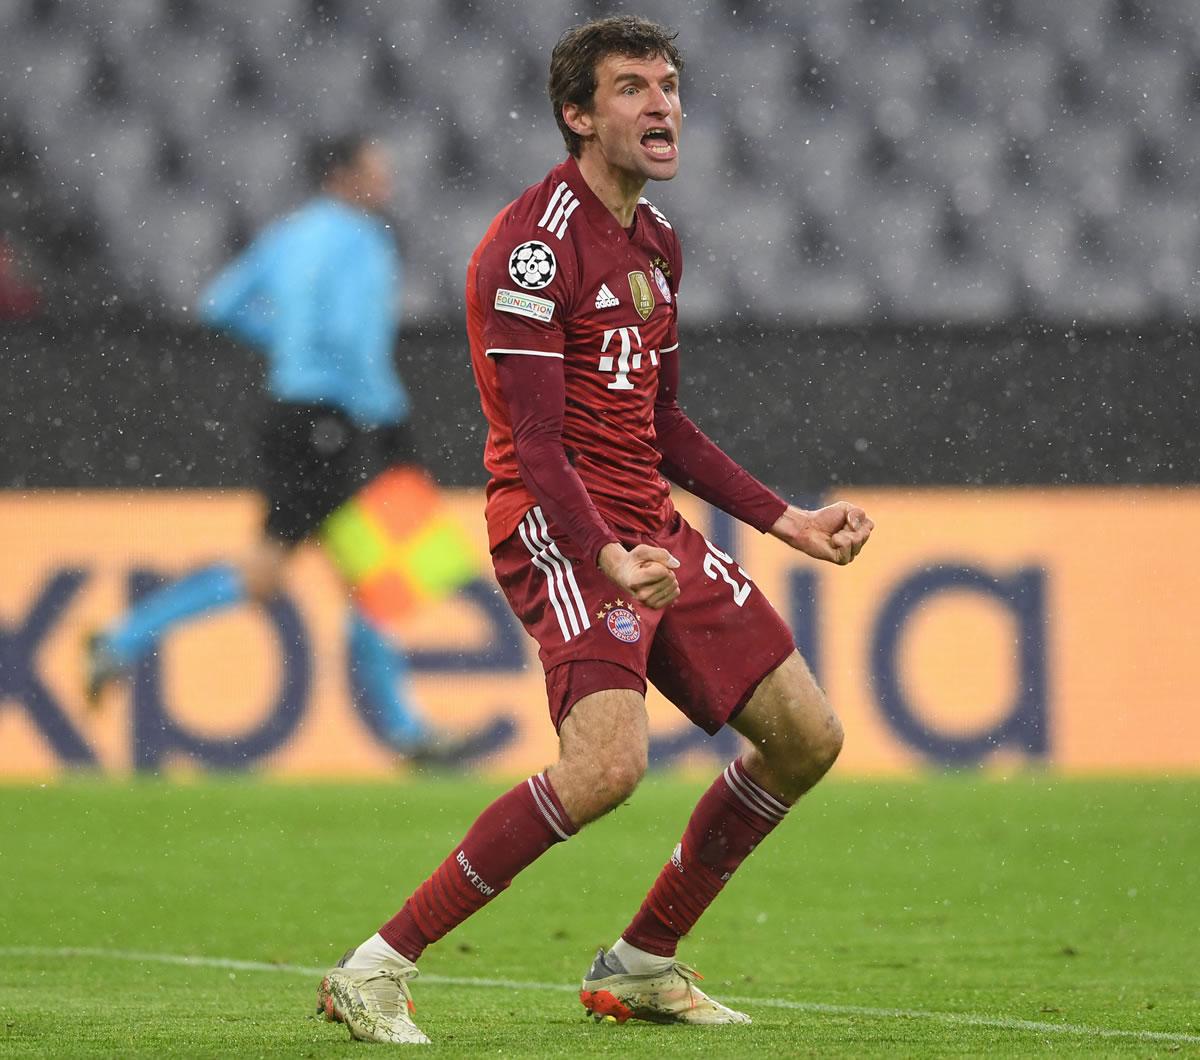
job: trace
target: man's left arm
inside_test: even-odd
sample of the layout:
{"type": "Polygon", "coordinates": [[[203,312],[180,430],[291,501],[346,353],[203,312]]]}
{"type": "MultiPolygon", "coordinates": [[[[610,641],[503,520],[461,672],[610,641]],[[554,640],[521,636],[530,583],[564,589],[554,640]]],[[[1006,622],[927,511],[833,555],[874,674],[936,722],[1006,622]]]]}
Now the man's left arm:
{"type": "Polygon", "coordinates": [[[849,563],[863,547],[874,525],[862,509],[841,501],[813,512],[794,507],[739,465],[695,425],[678,404],[679,354],[677,346],[660,354],[659,387],[655,405],[656,444],[662,456],[661,471],[670,480],[759,531],[770,534],[812,557],[840,564],[849,563]]]}

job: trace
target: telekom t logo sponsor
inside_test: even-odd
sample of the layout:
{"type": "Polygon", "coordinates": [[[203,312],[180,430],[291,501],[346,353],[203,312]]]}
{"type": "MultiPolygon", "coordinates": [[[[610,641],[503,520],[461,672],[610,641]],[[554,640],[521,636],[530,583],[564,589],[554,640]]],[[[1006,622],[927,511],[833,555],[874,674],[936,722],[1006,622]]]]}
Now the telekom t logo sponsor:
{"type": "Polygon", "coordinates": [[[658,366],[658,350],[643,351],[640,331],[635,325],[604,330],[598,369],[604,373],[615,373],[615,379],[606,385],[608,389],[623,390],[633,390],[635,385],[628,379],[628,373],[640,369],[644,353],[648,354],[652,365],[658,366]]]}

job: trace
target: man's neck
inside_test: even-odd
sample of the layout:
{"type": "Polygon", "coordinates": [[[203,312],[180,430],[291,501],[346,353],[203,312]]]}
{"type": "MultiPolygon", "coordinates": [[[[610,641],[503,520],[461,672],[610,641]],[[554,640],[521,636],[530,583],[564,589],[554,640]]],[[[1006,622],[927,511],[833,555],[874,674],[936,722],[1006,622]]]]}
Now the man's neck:
{"type": "Polygon", "coordinates": [[[585,146],[577,161],[580,172],[589,187],[601,202],[618,221],[623,228],[629,228],[633,223],[637,205],[645,185],[645,179],[632,178],[625,172],[610,166],[599,151],[585,146]]]}
{"type": "Polygon", "coordinates": [[[321,193],[327,198],[347,208],[361,212],[368,213],[372,212],[368,207],[362,204],[352,190],[333,183],[328,183],[322,186],[321,193]]]}

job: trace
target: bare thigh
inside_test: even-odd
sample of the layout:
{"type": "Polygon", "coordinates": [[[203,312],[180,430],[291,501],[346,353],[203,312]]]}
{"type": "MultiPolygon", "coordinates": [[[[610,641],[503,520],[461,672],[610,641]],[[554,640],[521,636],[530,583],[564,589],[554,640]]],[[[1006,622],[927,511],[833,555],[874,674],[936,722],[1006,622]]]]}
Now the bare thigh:
{"type": "Polygon", "coordinates": [[[761,682],[744,709],[730,724],[751,742],[752,749],[745,761],[747,769],[757,782],[784,801],[791,803],[815,784],[832,765],[841,749],[843,737],[841,724],[803,657],[795,651],[761,682]]]}
{"type": "Polygon", "coordinates": [[[644,697],[633,690],[617,689],[593,693],[579,700],[562,723],[560,730],[560,759],[548,772],[550,782],[574,824],[579,827],[603,815],[629,797],[645,772],[648,752],[648,725],[644,697]]]}

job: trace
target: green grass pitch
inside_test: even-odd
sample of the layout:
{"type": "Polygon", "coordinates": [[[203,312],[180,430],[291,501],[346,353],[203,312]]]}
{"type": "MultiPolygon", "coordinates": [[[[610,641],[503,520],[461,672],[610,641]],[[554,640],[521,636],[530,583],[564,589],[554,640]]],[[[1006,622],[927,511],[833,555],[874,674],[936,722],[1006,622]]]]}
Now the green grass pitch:
{"type": "MultiPolygon", "coordinates": [[[[426,954],[415,989],[418,1021],[444,1056],[935,1056],[1070,1053],[1143,1056],[1200,1054],[1200,780],[1066,780],[1034,774],[1004,781],[962,775],[878,782],[831,780],[812,793],[735,877],[680,952],[704,973],[709,991],[752,1014],[753,1026],[715,1029],[599,1024],[586,1020],[573,992],[596,947],[616,937],[673,847],[703,784],[673,777],[647,779],[629,804],[546,856],[488,908],[426,954]]],[[[351,1043],[344,1028],[316,1020],[313,1009],[319,971],[379,926],[446,853],[501,784],[436,778],[372,786],[292,785],[244,779],[114,783],[80,779],[56,785],[0,788],[0,1056],[175,1057],[375,1055],[388,1048],[351,1043]]]]}

